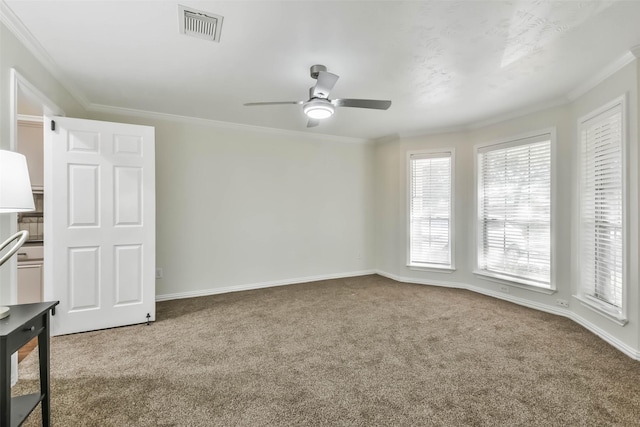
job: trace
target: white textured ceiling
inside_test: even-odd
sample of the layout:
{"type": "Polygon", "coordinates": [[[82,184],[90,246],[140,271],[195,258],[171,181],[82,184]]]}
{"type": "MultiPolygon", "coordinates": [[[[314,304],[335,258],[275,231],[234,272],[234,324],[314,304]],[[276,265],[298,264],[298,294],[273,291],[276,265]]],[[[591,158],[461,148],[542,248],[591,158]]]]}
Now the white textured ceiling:
{"type": "Polygon", "coordinates": [[[252,125],[361,138],[375,138],[395,134],[419,133],[482,122],[496,116],[559,101],[640,43],[640,1],[227,1],[4,1],[53,61],[63,82],[92,106],[105,106],[148,111],[252,125]],[[316,128],[308,129],[300,106],[243,107],[244,102],[307,100],[309,87],[315,83],[307,71],[312,64],[323,64],[341,77],[330,97],[392,99],[392,107],[386,111],[342,108],[316,128]],[[178,34],[178,3],[225,16],[220,44],[178,34]]]}

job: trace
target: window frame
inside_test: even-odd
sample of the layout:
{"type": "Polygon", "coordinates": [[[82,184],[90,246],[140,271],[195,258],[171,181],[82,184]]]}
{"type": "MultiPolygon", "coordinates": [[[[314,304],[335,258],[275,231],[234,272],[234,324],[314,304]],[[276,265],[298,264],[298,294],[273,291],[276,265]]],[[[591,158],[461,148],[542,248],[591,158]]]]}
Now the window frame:
{"type": "Polygon", "coordinates": [[[443,148],[441,149],[431,149],[411,151],[407,151],[406,156],[406,180],[407,186],[406,197],[407,197],[405,205],[407,210],[406,219],[407,219],[406,232],[407,239],[406,244],[406,265],[410,270],[427,271],[445,273],[451,273],[456,270],[455,263],[455,179],[455,148],[443,148]],[[420,263],[415,263],[411,261],[411,211],[412,189],[412,157],[421,155],[439,157],[450,157],[450,163],[449,222],[449,257],[450,261],[449,265],[442,264],[420,263]]]}
{"type": "Polygon", "coordinates": [[[556,217],[556,127],[551,127],[525,133],[487,143],[478,144],[474,146],[474,207],[475,253],[473,274],[482,279],[541,293],[552,294],[556,292],[556,235],[555,231],[556,217]],[[482,254],[482,228],[480,224],[480,186],[481,182],[480,175],[480,155],[484,152],[537,143],[544,140],[550,140],[550,214],[549,219],[550,223],[549,250],[550,273],[548,287],[538,282],[515,276],[494,272],[480,268],[480,258],[482,254]]]}
{"type": "Polygon", "coordinates": [[[582,305],[601,315],[619,325],[623,326],[628,323],[627,314],[628,303],[629,255],[629,195],[628,191],[629,167],[628,145],[629,141],[627,95],[624,94],[581,117],[577,120],[577,131],[576,138],[578,155],[577,160],[577,197],[576,216],[577,230],[575,242],[576,246],[576,263],[575,268],[577,285],[575,298],[579,300],[582,305]],[[583,167],[582,132],[589,122],[616,108],[620,108],[621,120],[621,154],[622,172],[621,176],[622,204],[622,263],[622,298],[621,307],[618,309],[613,305],[594,297],[587,292],[582,280],[583,272],[581,267],[584,261],[581,249],[582,237],[582,217],[583,185],[583,167]]]}

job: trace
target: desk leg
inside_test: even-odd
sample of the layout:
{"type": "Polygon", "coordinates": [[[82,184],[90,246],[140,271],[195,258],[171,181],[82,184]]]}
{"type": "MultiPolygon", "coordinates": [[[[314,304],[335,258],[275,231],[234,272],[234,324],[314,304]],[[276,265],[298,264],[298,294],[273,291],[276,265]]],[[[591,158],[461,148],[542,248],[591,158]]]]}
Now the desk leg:
{"type": "Polygon", "coordinates": [[[42,415],[42,425],[47,427],[50,426],[50,388],[49,365],[49,315],[48,312],[44,314],[44,329],[38,336],[39,361],[40,375],[40,387],[41,393],[44,397],[41,403],[42,415]]]}
{"type": "Polygon", "coordinates": [[[0,341],[0,426],[9,426],[11,418],[11,355],[7,354],[8,351],[6,341],[0,341]]]}

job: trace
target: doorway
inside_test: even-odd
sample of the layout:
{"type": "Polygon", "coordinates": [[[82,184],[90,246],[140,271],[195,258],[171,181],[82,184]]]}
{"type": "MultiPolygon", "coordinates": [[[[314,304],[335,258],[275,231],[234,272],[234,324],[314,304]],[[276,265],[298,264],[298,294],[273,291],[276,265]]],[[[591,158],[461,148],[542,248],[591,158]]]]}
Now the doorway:
{"type": "Polygon", "coordinates": [[[53,102],[16,70],[11,69],[11,109],[10,132],[10,149],[27,155],[28,163],[37,212],[21,216],[12,221],[11,227],[29,229],[31,242],[22,247],[18,257],[18,272],[12,279],[10,283],[11,291],[11,303],[22,303],[46,300],[49,286],[44,273],[44,259],[45,247],[48,243],[44,237],[44,202],[43,157],[44,136],[43,129],[43,115],[64,115],[64,111],[53,102]],[[18,288],[19,281],[22,286],[18,288]]]}
{"type": "MultiPolygon", "coordinates": [[[[59,115],[64,115],[64,111],[53,102],[16,70],[12,68],[10,79],[11,83],[10,98],[10,137],[9,150],[18,152],[18,145],[19,121],[27,121],[31,123],[43,122],[44,114],[59,115]]],[[[8,303],[13,304],[18,303],[18,278],[21,274],[16,267],[15,260],[11,260],[8,265],[11,265],[9,282],[8,303]]],[[[31,269],[23,272],[29,274],[34,281],[40,273],[42,298],[46,300],[46,291],[49,284],[44,273],[44,268],[40,268],[39,271],[31,269]]],[[[12,355],[11,384],[17,383],[18,367],[18,353],[12,355]]],[[[10,217],[8,226],[11,234],[15,233],[18,228],[18,221],[15,214],[10,217]]],[[[47,243],[43,241],[42,250],[47,243]]],[[[42,142],[44,136],[42,133],[42,142]]]]}

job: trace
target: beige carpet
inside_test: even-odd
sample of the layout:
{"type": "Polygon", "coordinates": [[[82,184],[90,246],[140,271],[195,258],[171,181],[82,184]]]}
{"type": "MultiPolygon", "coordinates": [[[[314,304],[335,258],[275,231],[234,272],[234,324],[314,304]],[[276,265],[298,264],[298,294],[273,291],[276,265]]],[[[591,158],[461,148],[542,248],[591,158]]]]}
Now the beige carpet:
{"type": "MultiPolygon", "coordinates": [[[[144,325],[52,338],[52,421],[55,426],[314,426],[533,425],[640,426],[640,363],[630,359],[572,321],[466,291],[404,284],[375,275],[157,303],[157,322],[150,326],[144,325]]],[[[20,382],[13,390],[20,393],[37,388],[37,351],[20,364],[20,382]]],[[[37,425],[40,413],[34,413],[26,425],[37,425]]]]}

